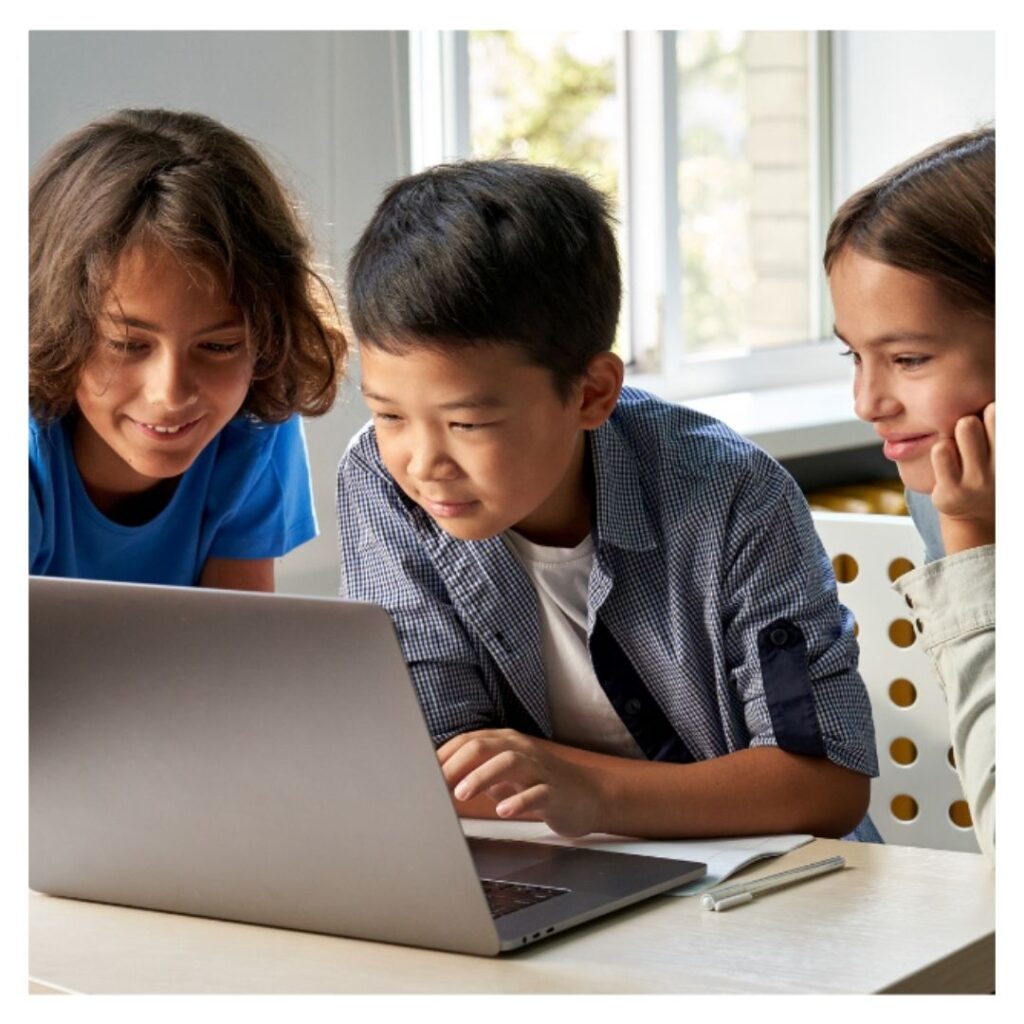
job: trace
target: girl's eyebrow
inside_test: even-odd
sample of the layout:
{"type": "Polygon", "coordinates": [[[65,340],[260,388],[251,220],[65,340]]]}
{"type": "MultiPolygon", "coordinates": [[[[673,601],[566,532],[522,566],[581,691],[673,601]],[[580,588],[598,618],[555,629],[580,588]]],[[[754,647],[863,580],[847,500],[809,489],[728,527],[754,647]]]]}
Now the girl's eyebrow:
{"type": "MultiPolygon", "coordinates": [[[[863,347],[878,346],[895,343],[918,342],[937,342],[941,340],[937,335],[927,332],[904,330],[887,332],[865,342],[863,347]]],[[[840,332],[833,323],[833,333],[838,340],[849,347],[854,347],[840,332]]]]}

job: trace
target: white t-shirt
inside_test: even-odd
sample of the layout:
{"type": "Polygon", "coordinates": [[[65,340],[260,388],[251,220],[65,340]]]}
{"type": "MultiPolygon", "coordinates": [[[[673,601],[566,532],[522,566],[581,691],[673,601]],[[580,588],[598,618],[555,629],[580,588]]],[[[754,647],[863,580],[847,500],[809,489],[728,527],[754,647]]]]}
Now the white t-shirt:
{"type": "Polygon", "coordinates": [[[538,596],[543,661],[547,682],[547,699],[555,740],[567,745],[623,757],[642,758],[643,753],[609,701],[595,674],[587,647],[587,595],[594,554],[593,540],[589,535],[575,548],[561,548],[536,545],[510,529],[502,535],[530,577],[538,596]]]}

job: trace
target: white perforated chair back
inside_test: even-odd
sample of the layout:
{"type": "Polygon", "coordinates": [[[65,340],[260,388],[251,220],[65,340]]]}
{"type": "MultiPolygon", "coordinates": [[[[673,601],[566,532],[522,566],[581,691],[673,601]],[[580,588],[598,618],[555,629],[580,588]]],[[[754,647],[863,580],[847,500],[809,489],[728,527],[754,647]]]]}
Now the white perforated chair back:
{"type": "Polygon", "coordinates": [[[857,623],[861,672],[870,696],[876,732],[880,777],[872,782],[870,816],[886,843],[978,852],[966,804],[953,763],[945,701],[929,658],[920,647],[911,619],[913,613],[891,586],[892,579],[923,563],[923,545],[909,516],[812,512],[816,528],[836,572],[840,601],[850,609],[857,623]]]}

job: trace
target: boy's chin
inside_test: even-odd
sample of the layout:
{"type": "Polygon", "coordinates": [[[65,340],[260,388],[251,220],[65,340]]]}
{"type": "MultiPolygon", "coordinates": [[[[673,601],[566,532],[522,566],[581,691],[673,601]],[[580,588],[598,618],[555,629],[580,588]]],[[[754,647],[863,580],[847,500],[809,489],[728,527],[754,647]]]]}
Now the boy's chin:
{"type": "Polygon", "coordinates": [[[456,519],[444,519],[432,516],[432,520],[446,533],[456,539],[464,541],[482,541],[498,535],[502,530],[494,529],[492,524],[474,523],[469,521],[456,519]]]}

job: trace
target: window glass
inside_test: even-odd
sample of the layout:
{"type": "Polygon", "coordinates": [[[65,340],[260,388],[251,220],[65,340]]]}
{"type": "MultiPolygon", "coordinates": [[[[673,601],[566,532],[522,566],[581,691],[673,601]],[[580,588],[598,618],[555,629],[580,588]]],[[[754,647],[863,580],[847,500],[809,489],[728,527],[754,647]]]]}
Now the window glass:
{"type": "Polygon", "coordinates": [[[738,348],[758,348],[806,341],[819,333],[813,319],[812,290],[816,285],[810,261],[817,181],[812,181],[810,33],[802,32],[686,32],[676,33],[677,80],[680,329],[686,355],[711,354],[738,348]]]}
{"type": "Polygon", "coordinates": [[[616,350],[637,369],[681,373],[681,360],[809,342],[821,334],[819,273],[813,255],[820,202],[815,65],[811,56],[813,32],[676,31],[665,57],[674,76],[643,73],[652,51],[633,48],[631,73],[626,75],[622,56],[635,33],[472,31],[465,35],[466,73],[461,117],[470,156],[505,156],[566,167],[585,174],[612,199],[624,276],[624,304],[616,350]],[[674,109],[676,132],[668,151],[675,154],[676,177],[666,173],[658,154],[674,109]],[[627,143],[643,150],[633,154],[632,209],[623,194],[627,143]],[[676,256],[667,259],[665,245],[676,248],[676,256]],[[626,102],[631,110],[627,133],[626,102]]]}
{"type": "Polygon", "coordinates": [[[469,33],[469,100],[470,140],[472,155],[479,157],[509,156],[540,163],[559,165],[588,175],[597,186],[614,198],[617,194],[619,178],[620,117],[616,83],[619,34],[612,32],[540,32],[474,31],[469,33]]]}

